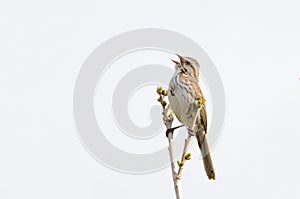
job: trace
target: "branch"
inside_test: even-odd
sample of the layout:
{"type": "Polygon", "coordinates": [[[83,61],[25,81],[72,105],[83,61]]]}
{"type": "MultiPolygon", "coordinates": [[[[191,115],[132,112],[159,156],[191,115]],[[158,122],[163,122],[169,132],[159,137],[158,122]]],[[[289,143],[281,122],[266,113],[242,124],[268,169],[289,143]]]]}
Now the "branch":
{"type": "Polygon", "coordinates": [[[174,119],[173,113],[169,104],[168,106],[165,100],[164,102],[164,99],[168,92],[160,87],[158,89],[157,87],[157,92],[159,95],[158,101],[161,103],[163,112],[162,111],[163,119],[164,123],[167,129],[166,131],[166,135],[168,139],[169,145],[168,149],[171,163],[171,167],[172,175],[174,186],[176,197],[176,199],[181,199],[181,191],[179,181],[177,178],[176,167],[173,154],[173,133],[176,128],[178,128],[180,127],[172,128],[172,124],[174,119]]]}
{"type": "Polygon", "coordinates": [[[177,174],[177,179],[180,180],[182,176],[183,166],[186,160],[190,160],[191,156],[189,152],[189,154],[187,154],[187,149],[190,142],[191,137],[195,135],[194,128],[195,130],[195,125],[200,111],[202,107],[200,109],[199,107],[194,118],[193,125],[191,129],[188,129],[188,136],[185,140],[185,143],[181,160],[177,174]]]}
{"type": "Polygon", "coordinates": [[[157,92],[159,95],[158,102],[160,102],[161,103],[163,112],[162,111],[163,119],[164,123],[167,129],[166,131],[166,135],[168,138],[169,145],[168,150],[169,148],[169,154],[171,163],[171,167],[173,180],[176,197],[176,199],[181,199],[181,192],[180,181],[182,176],[182,172],[185,161],[191,159],[191,155],[189,152],[187,155],[187,149],[190,142],[191,137],[195,135],[194,131],[199,113],[205,101],[204,97],[199,100],[195,102],[199,107],[195,115],[192,127],[191,129],[188,129],[188,136],[185,140],[185,143],[181,160],[181,162],[177,161],[179,168],[177,173],[176,171],[176,167],[173,154],[173,134],[174,130],[183,126],[185,125],[182,125],[172,128],[172,124],[174,119],[173,113],[170,105],[167,105],[167,103],[164,99],[168,94],[168,90],[163,90],[161,86],[157,88],[157,92]]]}

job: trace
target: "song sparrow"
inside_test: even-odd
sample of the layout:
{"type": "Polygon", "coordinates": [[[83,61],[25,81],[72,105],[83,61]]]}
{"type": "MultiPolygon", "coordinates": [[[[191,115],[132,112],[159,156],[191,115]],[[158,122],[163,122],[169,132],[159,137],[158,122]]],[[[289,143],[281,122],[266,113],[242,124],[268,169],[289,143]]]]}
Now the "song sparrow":
{"type": "MultiPolygon", "coordinates": [[[[201,99],[204,97],[198,83],[199,77],[199,70],[200,64],[194,59],[189,57],[185,57],[178,55],[176,55],[180,58],[180,62],[172,60],[175,64],[175,72],[169,83],[169,89],[168,96],[171,107],[176,116],[180,122],[187,126],[189,130],[192,130],[193,123],[199,106],[194,102],[201,99]]],[[[209,179],[215,179],[215,174],[209,150],[206,133],[207,133],[207,119],[205,103],[200,110],[200,116],[196,122],[195,133],[199,147],[201,151],[203,159],[205,170],[207,175],[209,179]]]]}

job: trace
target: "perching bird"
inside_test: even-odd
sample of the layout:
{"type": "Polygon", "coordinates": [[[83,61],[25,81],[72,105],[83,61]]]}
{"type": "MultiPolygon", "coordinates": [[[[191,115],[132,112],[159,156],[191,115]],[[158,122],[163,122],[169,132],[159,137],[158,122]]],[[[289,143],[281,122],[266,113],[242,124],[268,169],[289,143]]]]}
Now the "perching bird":
{"type": "MultiPolygon", "coordinates": [[[[192,131],[191,127],[192,128],[197,111],[199,107],[195,102],[204,98],[203,94],[200,88],[198,83],[199,77],[199,70],[200,64],[194,59],[189,57],[185,57],[178,55],[176,55],[180,58],[180,62],[172,60],[175,64],[175,72],[169,83],[169,89],[168,96],[171,107],[176,116],[180,122],[187,126],[190,131],[192,131]]],[[[203,160],[204,165],[206,173],[209,179],[215,179],[215,174],[207,140],[207,118],[206,109],[204,104],[199,112],[200,116],[196,122],[195,129],[195,135],[197,139],[198,144],[202,154],[203,160]]]]}

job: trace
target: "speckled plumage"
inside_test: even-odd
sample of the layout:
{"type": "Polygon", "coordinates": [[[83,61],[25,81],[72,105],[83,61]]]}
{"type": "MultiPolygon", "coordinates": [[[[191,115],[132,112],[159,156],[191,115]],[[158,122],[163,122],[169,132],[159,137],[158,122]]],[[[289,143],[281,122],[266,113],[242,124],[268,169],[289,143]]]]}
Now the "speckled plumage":
{"type": "MultiPolygon", "coordinates": [[[[169,89],[168,96],[172,109],[179,121],[189,128],[191,129],[193,125],[194,119],[197,112],[198,106],[194,103],[202,97],[204,97],[198,83],[199,77],[199,69],[200,65],[195,59],[188,57],[183,57],[179,55],[180,62],[174,61],[176,63],[175,68],[175,72],[169,83],[169,89]]],[[[196,136],[203,158],[205,169],[209,179],[215,179],[215,173],[213,167],[206,136],[207,130],[207,117],[205,103],[200,111],[200,117],[197,122],[196,129],[197,127],[196,136]]]]}

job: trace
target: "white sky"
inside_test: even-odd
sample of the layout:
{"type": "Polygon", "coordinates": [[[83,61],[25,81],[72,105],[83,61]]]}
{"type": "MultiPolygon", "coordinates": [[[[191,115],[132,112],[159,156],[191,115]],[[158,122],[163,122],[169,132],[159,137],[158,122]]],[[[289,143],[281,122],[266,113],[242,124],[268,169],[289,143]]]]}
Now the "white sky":
{"type": "Polygon", "coordinates": [[[114,35],[137,28],[152,27],[169,29],[182,33],[200,44],[212,59],[218,69],[224,84],[227,100],[226,122],[222,136],[212,154],[218,178],[215,182],[207,181],[201,161],[195,158],[187,164],[184,172],[183,187],[184,198],[194,199],[199,198],[299,198],[299,146],[300,80],[300,63],[299,59],[300,45],[300,11],[300,2],[295,0],[277,1],[265,0],[239,1],[235,0],[161,1],[153,0],[148,2],[131,0],[125,1],[60,1],[54,0],[47,2],[30,0],[28,1],[1,1],[0,6],[0,54],[0,89],[1,93],[0,114],[1,123],[0,128],[0,198],[10,199],[25,198],[35,199],[40,198],[86,198],[90,199],[103,198],[175,198],[169,168],[156,173],[139,176],[118,173],[103,166],[89,155],[80,142],[74,127],[72,108],[72,98],[75,80],[82,64],[89,54],[100,44],[114,35]]]}

